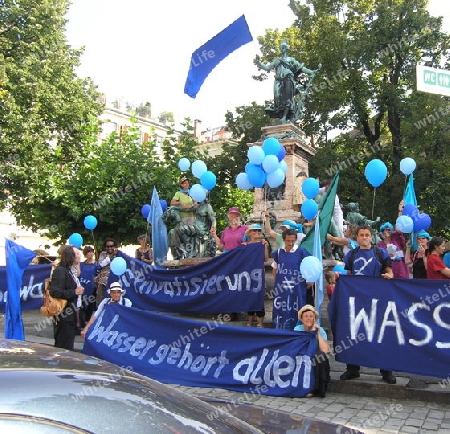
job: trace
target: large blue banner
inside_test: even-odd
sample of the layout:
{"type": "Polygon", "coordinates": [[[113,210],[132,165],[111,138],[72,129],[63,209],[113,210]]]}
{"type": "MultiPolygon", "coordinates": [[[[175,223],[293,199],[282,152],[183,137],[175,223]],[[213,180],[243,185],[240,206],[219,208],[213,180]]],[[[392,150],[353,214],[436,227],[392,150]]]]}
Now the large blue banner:
{"type": "MultiPolygon", "coordinates": [[[[224,313],[261,310],[264,302],[265,288],[264,257],[264,246],[260,243],[253,243],[246,246],[242,246],[204,262],[190,267],[171,270],[161,270],[122,254],[127,263],[127,270],[120,278],[122,285],[127,291],[127,296],[132,301],[134,306],[145,310],[167,312],[200,313],[224,313]]],[[[118,280],[117,276],[111,273],[110,280],[118,280]]]]}
{"type": "Polygon", "coordinates": [[[397,279],[387,280],[377,277],[341,275],[336,286],[329,308],[329,314],[334,340],[336,360],[347,363],[396,371],[447,378],[450,370],[450,280],[397,279]]]}
{"type": "MultiPolygon", "coordinates": [[[[39,309],[42,304],[42,300],[44,288],[44,282],[46,278],[50,277],[51,269],[52,268],[50,264],[46,265],[32,265],[27,267],[24,272],[22,278],[22,283],[20,291],[21,310],[28,310],[39,309]]],[[[5,266],[0,266],[0,312],[4,312],[7,298],[7,274],[5,266]]]]}
{"type": "Polygon", "coordinates": [[[137,372],[165,383],[174,383],[188,386],[215,387],[256,394],[297,397],[304,396],[314,388],[314,370],[312,362],[317,343],[316,333],[287,331],[230,326],[218,321],[203,322],[166,316],[110,303],[90,328],[86,337],[83,353],[123,366],[129,366],[137,372]]]}

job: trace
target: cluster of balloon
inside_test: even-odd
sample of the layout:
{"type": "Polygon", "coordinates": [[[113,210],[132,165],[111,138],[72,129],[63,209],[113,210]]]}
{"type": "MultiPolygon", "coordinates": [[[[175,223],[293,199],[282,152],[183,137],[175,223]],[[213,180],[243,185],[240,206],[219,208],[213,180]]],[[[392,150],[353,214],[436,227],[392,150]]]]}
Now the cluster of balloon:
{"type": "MultiPolygon", "coordinates": [[[[149,215],[151,210],[151,205],[149,204],[144,204],[141,208],[141,213],[144,218],[144,219],[148,220],[149,215]]],[[[168,205],[167,204],[166,200],[162,199],[159,200],[161,207],[163,213],[167,208],[168,205]]]]}
{"type": "Polygon", "coordinates": [[[427,230],[431,225],[431,219],[429,215],[425,213],[419,211],[418,206],[411,204],[406,204],[403,209],[402,216],[398,217],[409,217],[412,221],[413,225],[412,230],[406,232],[418,232],[421,230],[427,230]]]}
{"type": "Polygon", "coordinates": [[[110,265],[110,269],[115,275],[120,276],[125,273],[125,272],[127,268],[127,264],[124,258],[120,257],[116,257],[111,261],[110,265]]]}
{"type": "Polygon", "coordinates": [[[284,159],[286,153],[285,149],[276,138],[269,138],[264,141],[262,146],[255,145],[249,148],[247,155],[249,161],[245,167],[245,171],[238,174],[236,178],[236,183],[237,187],[244,190],[248,190],[253,187],[258,188],[262,188],[266,182],[270,188],[275,188],[279,186],[284,182],[287,169],[287,165],[284,159]]]}
{"type": "Polygon", "coordinates": [[[193,184],[190,189],[189,193],[193,200],[200,202],[204,201],[206,197],[207,192],[212,190],[216,185],[217,180],[216,176],[212,171],[208,171],[206,164],[202,160],[198,160],[194,161],[191,166],[190,161],[186,158],[181,158],[178,163],[178,167],[179,167],[181,171],[187,171],[190,167],[193,176],[199,179],[200,183],[193,184]]]}
{"type": "Polygon", "coordinates": [[[303,278],[308,282],[316,282],[320,276],[323,272],[323,268],[321,263],[319,259],[314,256],[309,256],[304,258],[300,264],[300,271],[303,278]]]}
{"type": "Polygon", "coordinates": [[[318,195],[319,191],[319,182],[314,178],[307,178],[302,184],[302,191],[307,199],[302,204],[301,210],[303,217],[308,220],[312,220],[317,214],[318,210],[318,205],[315,201],[314,198],[318,195]]]}

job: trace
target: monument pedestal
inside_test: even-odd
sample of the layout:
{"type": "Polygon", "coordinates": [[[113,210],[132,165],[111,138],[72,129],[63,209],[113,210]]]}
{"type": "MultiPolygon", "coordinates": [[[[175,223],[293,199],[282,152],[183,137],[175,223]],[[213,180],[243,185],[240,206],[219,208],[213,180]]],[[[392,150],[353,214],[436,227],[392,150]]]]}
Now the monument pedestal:
{"type": "Polygon", "coordinates": [[[299,128],[292,124],[281,124],[262,127],[262,141],[254,143],[248,144],[248,146],[258,145],[262,146],[264,140],[271,137],[277,138],[286,151],[286,155],[284,159],[287,165],[286,178],[284,183],[279,187],[273,189],[267,188],[255,188],[255,195],[253,212],[250,217],[250,221],[262,221],[262,213],[266,210],[276,215],[278,224],[285,220],[291,220],[298,222],[300,215],[298,211],[293,209],[293,194],[295,186],[295,180],[299,172],[303,171],[308,174],[308,162],[312,156],[316,154],[316,149],[308,143],[305,133],[299,128]]]}

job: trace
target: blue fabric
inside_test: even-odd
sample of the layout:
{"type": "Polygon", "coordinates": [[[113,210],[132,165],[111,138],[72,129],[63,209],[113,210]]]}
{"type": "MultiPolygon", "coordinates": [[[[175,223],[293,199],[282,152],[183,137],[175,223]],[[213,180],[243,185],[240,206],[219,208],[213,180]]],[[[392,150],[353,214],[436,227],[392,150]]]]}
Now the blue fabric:
{"type": "Polygon", "coordinates": [[[450,337],[448,331],[450,324],[450,286],[444,281],[420,279],[395,279],[389,280],[378,277],[340,275],[329,306],[329,318],[334,339],[336,359],[341,362],[376,368],[444,378],[448,378],[450,362],[450,337]]]}
{"type": "Polygon", "coordinates": [[[87,263],[83,262],[79,264],[81,273],[79,277],[80,283],[82,287],[83,285],[84,290],[83,297],[87,296],[88,297],[94,294],[95,286],[94,279],[99,269],[99,264],[96,262],[92,264],[87,263]]]}
{"type": "MultiPolygon", "coordinates": [[[[417,206],[417,200],[415,192],[414,183],[414,178],[413,173],[411,173],[408,178],[408,182],[405,189],[404,198],[403,196],[404,205],[412,204],[416,206],[417,206]]],[[[417,233],[413,233],[411,234],[412,246],[412,250],[415,251],[418,249],[417,238],[417,233]]]]}
{"type": "MultiPolygon", "coordinates": [[[[320,212],[316,219],[314,239],[313,255],[318,259],[320,263],[320,267],[323,268],[322,251],[322,246],[320,228],[320,212]]],[[[316,296],[315,305],[316,309],[319,314],[318,324],[321,325],[320,319],[321,305],[323,301],[324,296],[323,273],[320,273],[319,279],[315,282],[316,292],[315,298],[316,296]]]]}
{"type": "Polygon", "coordinates": [[[443,257],[443,261],[447,268],[450,268],[450,253],[446,253],[443,257]]]}
{"type": "Polygon", "coordinates": [[[235,391],[275,396],[298,397],[304,396],[314,389],[314,371],[311,362],[317,347],[316,332],[300,332],[242,327],[232,327],[225,325],[219,320],[204,322],[161,315],[112,303],[107,305],[103,311],[87,333],[83,350],[85,354],[97,357],[122,366],[130,367],[134,371],[165,383],[174,383],[186,386],[209,387],[217,387],[235,391]]]}
{"type": "Polygon", "coordinates": [[[148,221],[151,225],[153,256],[154,265],[158,268],[162,268],[162,263],[167,259],[168,243],[167,228],[161,217],[163,213],[156,188],[154,186],[151,202],[151,208],[148,217],[148,221]]]}
{"type": "Polygon", "coordinates": [[[7,285],[8,290],[5,313],[5,320],[4,337],[8,339],[24,340],[24,328],[21,314],[20,291],[24,270],[36,255],[34,252],[6,238],[5,249],[6,263],[7,285]]]}
{"type": "Polygon", "coordinates": [[[127,261],[127,270],[119,279],[112,272],[108,284],[116,280],[120,280],[122,286],[127,292],[127,297],[133,302],[133,306],[144,310],[186,313],[219,313],[249,311],[259,311],[264,302],[265,289],[264,258],[264,245],[260,243],[253,243],[246,246],[242,246],[204,262],[187,268],[170,270],[161,270],[130,257],[122,252],[122,257],[127,261]]]}
{"type": "Polygon", "coordinates": [[[191,97],[195,98],[203,83],[209,74],[221,61],[238,48],[252,41],[253,39],[244,15],[243,15],[203,45],[193,52],[191,59],[189,71],[185,85],[184,92],[191,97]]]}
{"type": "MultiPolygon", "coordinates": [[[[374,247],[370,249],[363,249],[359,248],[355,254],[353,250],[351,250],[344,256],[345,269],[351,271],[351,273],[356,275],[373,276],[381,276],[381,265],[377,258],[374,247]],[[349,264],[350,260],[353,256],[353,263],[349,264]]],[[[382,248],[379,248],[381,254],[381,258],[383,261],[391,257],[386,250],[382,248]]]]}

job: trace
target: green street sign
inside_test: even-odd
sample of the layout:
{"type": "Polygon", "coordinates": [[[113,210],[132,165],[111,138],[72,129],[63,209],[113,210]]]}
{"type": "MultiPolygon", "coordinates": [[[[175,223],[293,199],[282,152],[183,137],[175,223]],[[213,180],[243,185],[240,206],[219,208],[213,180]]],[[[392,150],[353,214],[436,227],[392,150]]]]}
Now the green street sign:
{"type": "Polygon", "coordinates": [[[446,96],[450,96],[450,71],[435,68],[427,67],[423,65],[416,65],[417,91],[428,93],[441,95],[446,96]]]}

